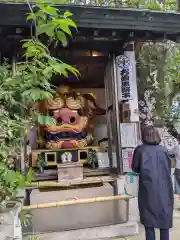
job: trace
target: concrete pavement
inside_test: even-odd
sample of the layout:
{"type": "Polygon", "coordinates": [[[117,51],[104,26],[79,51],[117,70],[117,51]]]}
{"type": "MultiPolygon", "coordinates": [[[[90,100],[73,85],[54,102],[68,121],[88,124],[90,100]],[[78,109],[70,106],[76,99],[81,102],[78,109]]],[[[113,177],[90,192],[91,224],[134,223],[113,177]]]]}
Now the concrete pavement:
{"type": "MultiPolygon", "coordinates": [[[[170,240],[179,240],[180,238],[180,211],[178,210],[180,207],[180,199],[179,201],[176,197],[175,199],[175,206],[173,222],[173,227],[170,231],[170,240]]],[[[115,238],[112,240],[145,240],[144,228],[141,224],[139,227],[139,234],[135,236],[120,238],[115,238]]],[[[159,231],[157,229],[156,233],[157,239],[158,240],[160,239],[159,235],[159,231]]]]}
{"type": "MultiPolygon", "coordinates": [[[[180,216],[179,219],[175,219],[174,222],[174,226],[172,230],[171,228],[170,235],[170,240],[179,240],[180,238],[180,216]]],[[[135,236],[129,237],[119,238],[115,238],[112,240],[145,240],[145,236],[143,227],[141,225],[140,227],[140,234],[139,234],[135,236]]],[[[161,239],[160,238],[159,235],[159,231],[157,229],[156,234],[157,240],[161,239]]]]}

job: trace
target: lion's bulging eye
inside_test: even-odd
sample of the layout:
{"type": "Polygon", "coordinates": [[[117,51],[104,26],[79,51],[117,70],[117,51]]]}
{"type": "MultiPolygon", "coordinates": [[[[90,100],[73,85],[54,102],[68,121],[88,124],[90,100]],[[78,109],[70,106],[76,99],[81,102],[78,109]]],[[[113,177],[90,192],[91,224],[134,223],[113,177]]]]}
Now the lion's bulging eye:
{"type": "Polygon", "coordinates": [[[58,124],[61,124],[63,122],[61,117],[59,117],[56,119],[58,124]]]}
{"type": "Polygon", "coordinates": [[[70,123],[73,124],[76,122],[76,117],[72,116],[71,118],[70,116],[70,123]]]}

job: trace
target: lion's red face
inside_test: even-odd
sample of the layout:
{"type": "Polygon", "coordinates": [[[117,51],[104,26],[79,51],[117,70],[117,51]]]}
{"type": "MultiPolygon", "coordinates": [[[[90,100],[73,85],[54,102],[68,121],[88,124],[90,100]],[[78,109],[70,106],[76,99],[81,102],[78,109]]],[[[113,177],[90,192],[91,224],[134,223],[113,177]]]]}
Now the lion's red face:
{"type": "Polygon", "coordinates": [[[88,128],[89,124],[93,117],[96,113],[97,109],[100,110],[97,106],[94,98],[89,94],[81,95],[83,94],[70,93],[72,94],[67,94],[61,95],[63,94],[56,95],[56,97],[47,101],[46,106],[47,110],[51,113],[51,115],[56,121],[56,125],[46,126],[44,130],[45,130],[46,134],[46,148],[79,148],[87,146],[93,139],[90,132],[88,132],[88,128]]]}
{"type": "Polygon", "coordinates": [[[72,110],[67,108],[61,108],[63,109],[55,110],[53,112],[53,117],[56,121],[58,125],[68,124],[75,125],[80,123],[80,118],[81,118],[76,110],[72,110]]]}

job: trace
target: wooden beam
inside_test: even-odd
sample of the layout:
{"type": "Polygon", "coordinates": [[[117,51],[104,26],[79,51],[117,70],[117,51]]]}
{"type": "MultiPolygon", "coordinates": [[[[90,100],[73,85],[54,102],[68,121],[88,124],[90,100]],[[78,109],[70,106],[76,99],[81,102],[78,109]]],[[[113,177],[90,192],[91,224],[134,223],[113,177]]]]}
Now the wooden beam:
{"type": "Polygon", "coordinates": [[[107,183],[115,181],[115,178],[114,178],[110,176],[100,176],[98,177],[89,177],[85,178],[82,180],[72,181],[61,183],[54,181],[48,181],[32,182],[32,183],[27,185],[26,187],[30,189],[31,188],[36,188],[40,189],[41,188],[54,187],[61,188],[81,185],[85,185],[101,183],[107,183]]]}
{"type": "MultiPolygon", "coordinates": [[[[67,11],[65,10],[71,11],[74,15],[74,20],[76,21],[79,28],[92,29],[97,30],[102,29],[130,31],[140,31],[144,32],[149,31],[160,34],[161,38],[162,39],[166,33],[168,39],[169,38],[176,37],[180,36],[180,13],[172,13],[146,10],[144,9],[126,9],[95,7],[86,6],[64,5],[55,5],[62,12],[67,11]]],[[[31,25],[26,21],[26,17],[29,10],[28,5],[24,3],[0,3],[0,26],[12,26],[21,27],[31,25]]]]}
{"type": "Polygon", "coordinates": [[[105,56],[89,57],[91,56],[71,56],[71,55],[66,58],[64,57],[63,61],[68,61],[69,64],[74,64],[76,63],[78,65],[83,65],[90,64],[91,66],[95,66],[99,65],[103,66],[106,65],[108,58],[107,60],[107,56],[103,57],[105,56]]]}

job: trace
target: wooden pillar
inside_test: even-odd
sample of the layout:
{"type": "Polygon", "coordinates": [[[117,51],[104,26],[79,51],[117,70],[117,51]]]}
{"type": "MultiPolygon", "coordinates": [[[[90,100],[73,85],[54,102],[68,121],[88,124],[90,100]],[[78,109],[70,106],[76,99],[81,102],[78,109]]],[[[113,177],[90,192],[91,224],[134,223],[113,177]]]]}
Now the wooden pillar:
{"type": "Polygon", "coordinates": [[[121,154],[120,143],[121,145],[120,132],[119,109],[118,104],[118,95],[119,95],[117,72],[116,59],[115,54],[114,54],[110,56],[106,71],[105,84],[106,102],[108,129],[108,150],[110,161],[110,167],[115,167],[113,163],[113,158],[112,154],[114,151],[116,158],[116,163],[117,173],[121,175],[123,175],[123,167],[121,154]]]}

